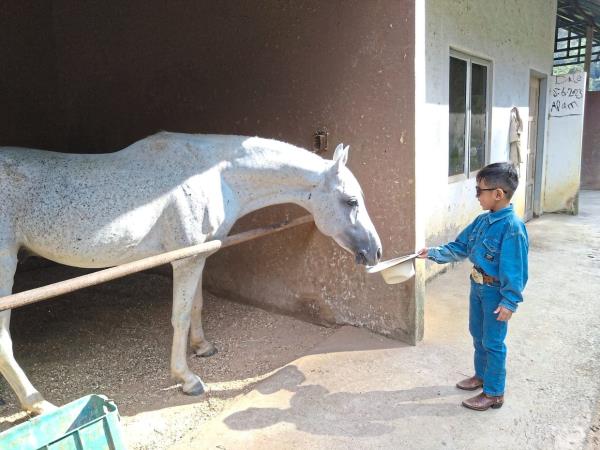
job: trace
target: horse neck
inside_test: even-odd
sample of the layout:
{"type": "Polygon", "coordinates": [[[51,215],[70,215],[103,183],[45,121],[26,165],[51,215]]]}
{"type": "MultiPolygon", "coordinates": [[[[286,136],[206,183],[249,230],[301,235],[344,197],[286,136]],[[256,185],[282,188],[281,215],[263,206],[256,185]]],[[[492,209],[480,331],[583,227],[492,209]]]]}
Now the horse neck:
{"type": "MultiPolygon", "coordinates": [[[[227,168],[223,174],[225,180],[237,197],[241,208],[240,216],[270,205],[292,203],[299,205],[310,211],[310,193],[321,181],[327,166],[325,160],[305,150],[295,148],[285,149],[275,148],[271,146],[254,146],[241,158],[237,158],[234,163],[227,168]]],[[[271,143],[274,141],[265,141],[271,143]]]]}

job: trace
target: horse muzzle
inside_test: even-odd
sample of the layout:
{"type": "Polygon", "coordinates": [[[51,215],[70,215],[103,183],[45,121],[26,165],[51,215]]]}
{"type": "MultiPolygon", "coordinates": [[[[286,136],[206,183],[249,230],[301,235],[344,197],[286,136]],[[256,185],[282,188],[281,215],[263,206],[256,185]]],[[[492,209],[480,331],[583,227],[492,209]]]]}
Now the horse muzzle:
{"type": "Polygon", "coordinates": [[[356,264],[368,266],[373,266],[377,264],[381,258],[382,254],[382,250],[381,247],[378,247],[375,252],[371,252],[364,250],[360,250],[356,252],[355,257],[356,264]]]}

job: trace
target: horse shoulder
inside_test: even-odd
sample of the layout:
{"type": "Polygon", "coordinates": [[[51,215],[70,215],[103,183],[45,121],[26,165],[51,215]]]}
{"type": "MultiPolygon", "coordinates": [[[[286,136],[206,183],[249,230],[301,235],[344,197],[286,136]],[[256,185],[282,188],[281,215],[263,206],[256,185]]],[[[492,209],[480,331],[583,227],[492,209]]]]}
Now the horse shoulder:
{"type": "Polygon", "coordinates": [[[225,236],[237,218],[239,206],[233,195],[231,190],[221,178],[219,173],[209,171],[186,180],[174,189],[171,202],[165,213],[165,220],[174,240],[178,241],[178,245],[191,245],[208,240],[225,236]]]}

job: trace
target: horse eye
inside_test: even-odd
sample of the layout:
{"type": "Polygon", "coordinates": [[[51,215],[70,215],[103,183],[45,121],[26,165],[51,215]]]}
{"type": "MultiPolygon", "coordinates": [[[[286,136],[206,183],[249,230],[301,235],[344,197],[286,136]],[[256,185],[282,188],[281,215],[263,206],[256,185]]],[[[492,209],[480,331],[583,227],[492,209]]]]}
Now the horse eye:
{"type": "Polygon", "coordinates": [[[353,207],[357,207],[359,204],[357,199],[355,198],[351,198],[346,201],[347,205],[353,207]]]}

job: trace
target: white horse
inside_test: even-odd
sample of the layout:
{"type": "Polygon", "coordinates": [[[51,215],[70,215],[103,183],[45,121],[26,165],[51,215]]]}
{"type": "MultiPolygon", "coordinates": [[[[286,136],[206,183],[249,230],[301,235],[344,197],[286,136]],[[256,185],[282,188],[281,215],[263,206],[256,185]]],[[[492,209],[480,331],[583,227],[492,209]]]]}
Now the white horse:
{"type": "MultiPolygon", "coordinates": [[[[11,295],[19,248],[59,263],[83,268],[99,268],[117,265],[175,249],[225,237],[238,218],[265,206],[284,203],[296,203],[313,214],[317,228],[355,256],[357,263],[373,265],[381,258],[381,243],[367,212],[362,192],[356,179],[346,167],[349,148],[339,144],[331,162],[307,151],[282,142],[254,137],[180,134],[162,132],[139,141],[120,151],[108,154],[68,154],[10,147],[0,147],[0,296],[11,295]]],[[[173,262],[173,306],[171,319],[174,330],[171,359],[171,373],[186,394],[197,395],[205,391],[201,379],[189,369],[186,358],[188,333],[193,351],[198,355],[209,356],[217,350],[204,336],[201,318],[203,300],[201,282],[206,254],[173,262]]],[[[23,408],[37,415],[53,408],[32,385],[14,358],[9,328],[10,311],[1,311],[0,316],[0,370],[17,395],[23,408]]]]}

